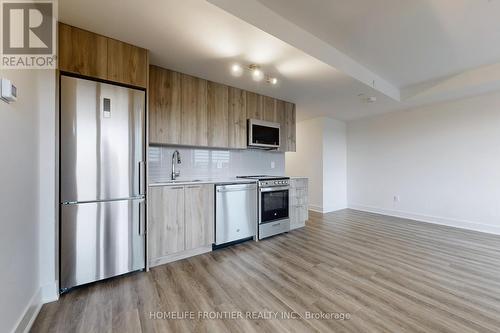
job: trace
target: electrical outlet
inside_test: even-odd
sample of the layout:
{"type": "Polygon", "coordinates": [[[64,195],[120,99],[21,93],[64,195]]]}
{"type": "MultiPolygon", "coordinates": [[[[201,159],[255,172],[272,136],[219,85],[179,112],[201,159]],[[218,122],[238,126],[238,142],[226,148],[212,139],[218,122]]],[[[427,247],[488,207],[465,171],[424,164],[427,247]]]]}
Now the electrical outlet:
{"type": "Polygon", "coordinates": [[[393,200],[395,202],[400,202],[400,198],[399,195],[394,195],[393,200]]]}
{"type": "Polygon", "coordinates": [[[271,168],[274,169],[275,167],[275,163],[273,160],[271,163],[271,168]]]}

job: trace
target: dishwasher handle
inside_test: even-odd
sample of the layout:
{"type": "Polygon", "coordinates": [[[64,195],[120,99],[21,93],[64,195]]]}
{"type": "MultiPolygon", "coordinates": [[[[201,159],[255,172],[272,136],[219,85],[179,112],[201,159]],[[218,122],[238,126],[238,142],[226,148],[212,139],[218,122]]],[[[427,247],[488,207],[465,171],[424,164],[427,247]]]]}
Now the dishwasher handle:
{"type": "Polygon", "coordinates": [[[255,184],[249,184],[247,185],[226,185],[216,186],[216,191],[219,193],[230,192],[241,191],[245,191],[256,190],[257,188],[255,184]]]}

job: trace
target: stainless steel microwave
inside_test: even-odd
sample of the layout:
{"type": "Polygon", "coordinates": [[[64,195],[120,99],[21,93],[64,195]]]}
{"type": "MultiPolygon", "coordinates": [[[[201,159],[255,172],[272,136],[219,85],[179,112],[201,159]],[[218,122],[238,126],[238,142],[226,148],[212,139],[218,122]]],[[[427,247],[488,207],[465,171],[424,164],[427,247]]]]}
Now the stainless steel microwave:
{"type": "Polygon", "coordinates": [[[272,149],[276,149],[280,147],[280,124],[278,123],[265,121],[254,119],[248,119],[248,146],[250,147],[272,149]]]}

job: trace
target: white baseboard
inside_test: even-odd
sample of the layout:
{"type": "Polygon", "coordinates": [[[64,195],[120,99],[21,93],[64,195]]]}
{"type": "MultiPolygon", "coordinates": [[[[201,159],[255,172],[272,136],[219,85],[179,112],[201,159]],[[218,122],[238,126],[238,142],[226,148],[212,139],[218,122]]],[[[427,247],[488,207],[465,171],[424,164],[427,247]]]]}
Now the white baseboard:
{"type": "Polygon", "coordinates": [[[309,210],[320,213],[323,213],[323,207],[321,206],[313,205],[309,205],[309,210]]]}
{"type": "Polygon", "coordinates": [[[35,320],[38,315],[43,304],[42,299],[42,291],[40,287],[33,296],[30,301],[22,315],[19,319],[17,324],[12,332],[13,333],[25,333],[29,332],[35,320]]]}
{"type": "Polygon", "coordinates": [[[41,288],[41,299],[44,304],[59,300],[58,285],[57,281],[54,281],[54,282],[44,285],[41,288]]]}
{"type": "Polygon", "coordinates": [[[313,205],[309,205],[309,210],[323,214],[337,211],[348,208],[349,207],[344,206],[334,207],[330,207],[326,208],[321,206],[313,205]]]}
{"type": "Polygon", "coordinates": [[[350,204],[347,206],[351,209],[368,212],[414,220],[429,223],[448,226],[457,228],[470,230],[492,234],[500,235],[500,226],[494,226],[482,224],[477,222],[454,219],[434,216],[409,212],[388,209],[358,204],[350,204]]]}

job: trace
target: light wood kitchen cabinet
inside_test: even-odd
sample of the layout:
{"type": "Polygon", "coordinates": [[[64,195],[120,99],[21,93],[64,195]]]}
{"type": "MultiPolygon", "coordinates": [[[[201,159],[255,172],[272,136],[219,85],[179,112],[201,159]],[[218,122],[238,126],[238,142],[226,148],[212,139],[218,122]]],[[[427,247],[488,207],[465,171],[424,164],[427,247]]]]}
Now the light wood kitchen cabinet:
{"type": "Polygon", "coordinates": [[[214,185],[189,185],[185,187],[185,234],[186,250],[194,249],[206,246],[210,246],[214,241],[214,185]]]}
{"type": "Polygon", "coordinates": [[[108,56],[107,60],[108,72],[108,80],[140,87],[147,87],[148,61],[148,51],[138,47],[112,39],[108,39],[107,44],[107,52],[108,56]]]}
{"type": "Polygon", "coordinates": [[[213,82],[208,82],[208,145],[212,147],[229,147],[229,115],[228,111],[229,103],[229,93],[228,86],[213,82]]]}
{"type": "Polygon", "coordinates": [[[247,118],[250,119],[254,119],[263,120],[264,118],[264,96],[251,92],[247,91],[246,93],[247,111],[247,118]]]}
{"type": "Polygon", "coordinates": [[[228,146],[231,148],[243,149],[247,147],[247,129],[246,100],[246,95],[245,91],[234,87],[229,87],[228,116],[228,146]]]}
{"type": "Polygon", "coordinates": [[[296,152],[296,108],[295,104],[288,102],[284,102],[285,106],[284,127],[284,136],[281,137],[284,138],[283,143],[285,147],[285,151],[292,152],[296,152]]]}
{"type": "Polygon", "coordinates": [[[150,188],[148,211],[149,218],[148,221],[148,253],[149,257],[154,259],[161,258],[174,253],[180,252],[185,250],[185,226],[184,191],[184,187],[180,186],[164,186],[162,187],[154,187],[150,188]]]}
{"type": "Polygon", "coordinates": [[[126,84],[143,88],[147,88],[148,63],[148,51],[138,47],[94,33],[59,22],[58,26],[59,32],[59,41],[58,62],[59,70],[80,75],[126,84]]]}
{"type": "Polygon", "coordinates": [[[150,84],[148,92],[149,94],[149,114],[150,120],[149,133],[150,143],[162,144],[160,143],[181,144],[181,138],[181,73],[168,70],[155,66],[150,66],[150,71],[149,76],[150,84]]]}
{"type": "Polygon", "coordinates": [[[150,131],[150,142],[154,144],[164,144],[241,149],[247,149],[247,119],[255,119],[281,123],[281,143],[280,152],[295,151],[295,105],[281,100],[213,82],[154,66],[150,66],[149,107],[150,131]]]}
{"type": "Polygon", "coordinates": [[[290,189],[289,193],[290,205],[290,227],[292,230],[295,229],[300,228],[305,226],[305,223],[308,219],[308,178],[290,178],[290,189]]]}
{"type": "Polygon", "coordinates": [[[195,255],[211,251],[211,247],[214,241],[214,184],[200,184],[199,185],[171,186],[164,186],[150,187],[149,191],[148,224],[148,262],[150,266],[154,266],[189,257],[195,255]]]}
{"type": "Polygon", "coordinates": [[[107,58],[107,38],[90,32],[85,30],[81,29],[59,22],[59,41],[58,60],[59,70],[82,75],[102,79],[108,79],[107,58]]]}
{"type": "Polygon", "coordinates": [[[263,103],[264,107],[263,118],[262,120],[272,122],[277,122],[276,107],[276,102],[277,100],[271,97],[265,96],[263,96],[263,103]]]}
{"type": "Polygon", "coordinates": [[[181,144],[193,146],[208,146],[208,123],[207,100],[207,88],[208,82],[203,79],[184,74],[181,74],[181,144]]]}

